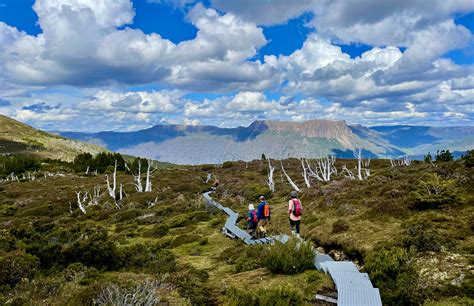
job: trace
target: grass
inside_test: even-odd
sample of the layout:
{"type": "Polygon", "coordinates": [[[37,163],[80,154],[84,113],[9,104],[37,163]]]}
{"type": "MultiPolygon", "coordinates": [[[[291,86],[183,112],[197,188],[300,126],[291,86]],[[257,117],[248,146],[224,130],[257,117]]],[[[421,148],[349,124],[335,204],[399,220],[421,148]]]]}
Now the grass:
{"type": "MultiPolygon", "coordinates": [[[[206,300],[209,304],[224,304],[229,302],[226,291],[232,288],[245,291],[274,289],[281,287],[289,288],[298,294],[306,305],[314,302],[314,294],[334,291],[331,279],[314,269],[291,275],[274,274],[264,267],[261,250],[244,246],[242,242],[226,238],[220,231],[226,219],[222,213],[210,210],[205,205],[200,193],[208,187],[204,182],[206,172],[210,172],[222,182],[215,196],[219,201],[235,210],[243,217],[239,224],[244,227],[248,203],[258,204],[259,193],[267,192],[272,211],[272,221],[269,227],[270,234],[290,233],[287,211],[288,195],[291,190],[285,179],[281,180],[279,168],[275,172],[276,192],[270,194],[264,181],[267,166],[265,162],[255,161],[250,163],[233,162],[225,167],[202,166],[159,169],[152,175],[153,193],[136,193],[132,175],[119,174],[118,179],[127,194],[121,210],[117,210],[107,193],[104,176],[84,176],[68,173],[63,177],[41,177],[33,182],[9,182],[0,185],[0,229],[6,238],[11,230],[22,228],[45,229],[44,235],[58,228],[69,230],[74,228],[87,229],[99,226],[106,229],[109,239],[115,243],[120,251],[132,246],[149,246],[168,250],[175,256],[176,270],[168,275],[169,289],[162,292],[164,298],[179,304],[206,300]],[[102,194],[98,206],[87,206],[87,216],[81,213],[76,204],[76,191],[92,191],[97,184],[101,185],[102,194]],[[158,198],[156,206],[148,208],[146,202],[158,198]],[[71,215],[69,202],[73,210],[71,215]]],[[[391,168],[388,160],[373,160],[372,175],[367,181],[352,181],[336,175],[334,181],[327,183],[313,181],[313,187],[303,189],[300,195],[303,206],[301,233],[306,240],[332,254],[353,260],[362,267],[371,251],[380,247],[403,247],[408,225],[424,220],[433,226],[442,238],[442,250],[438,252],[415,252],[411,260],[420,276],[420,284],[427,286],[426,305],[459,304],[474,297],[469,296],[472,280],[473,225],[474,169],[465,168],[459,161],[441,164],[436,168],[417,162],[410,167],[391,168]],[[427,177],[427,173],[436,174],[440,180],[452,180],[456,186],[456,200],[434,209],[419,210],[411,207],[409,194],[417,188],[419,182],[427,177]],[[431,277],[448,271],[448,277],[431,277]]],[[[64,280],[64,266],[40,270],[30,281],[31,286],[21,283],[13,288],[0,287],[0,303],[17,298],[34,302],[58,305],[71,301],[81,304],[91,300],[101,287],[111,283],[132,287],[144,279],[166,277],[141,268],[125,270],[119,268],[109,271],[98,270],[96,274],[84,279],[64,280]],[[59,289],[49,288],[44,283],[59,284],[59,289]]],[[[299,160],[291,159],[282,161],[288,173],[300,188],[304,186],[299,160]]],[[[355,167],[355,160],[337,161],[338,169],[344,163],[349,168],[355,167]]],[[[14,248],[25,249],[25,242],[14,239],[14,248]]],[[[6,245],[0,237],[0,258],[7,251],[6,245]]]]}

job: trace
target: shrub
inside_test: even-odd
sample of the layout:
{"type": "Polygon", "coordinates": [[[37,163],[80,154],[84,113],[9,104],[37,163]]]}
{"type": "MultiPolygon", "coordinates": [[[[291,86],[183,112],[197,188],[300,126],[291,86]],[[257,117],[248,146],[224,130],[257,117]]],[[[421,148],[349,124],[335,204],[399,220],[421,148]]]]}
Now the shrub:
{"type": "Polygon", "coordinates": [[[202,238],[202,236],[195,234],[185,234],[177,236],[172,240],[172,241],[170,245],[171,248],[173,248],[186,244],[192,243],[198,241],[202,238]]]}
{"type": "Polygon", "coordinates": [[[166,281],[171,283],[177,287],[178,291],[182,297],[189,298],[193,305],[211,305],[215,304],[212,300],[212,298],[209,293],[210,291],[207,286],[207,282],[209,278],[209,274],[205,270],[200,270],[190,266],[186,266],[184,269],[178,272],[168,275],[166,281]]]}
{"type": "Polygon", "coordinates": [[[159,248],[158,246],[137,244],[133,246],[124,248],[122,252],[124,267],[125,269],[134,268],[145,269],[152,273],[159,273],[174,272],[176,269],[176,263],[174,254],[168,250],[159,248]]]}
{"type": "Polygon", "coordinates": [[[231,168],[234,164],[234,163],[230,161],[227,161],[223,163],[222,168],[226,169],[231,168]]]}
{"type": "Polygon", "coordinates": [[[6,253],[0,257],[0,285],[8,285],[14,287],[22,278],[32,279],[36,273],[39,267],[39,259],[36,257],[18,250],[13,252],[6,253]]]}
{"type": "Polygon", "coordinates": [[[414,191],[410,192],[409,199],[413,208],[422,209],[438,208],[444,205],[453,203],[460,200],[459,195],[459,190],[456,185],[456,181],[451,179],[449,180],[444,180],[435,174],[431,174],[424,180],[420,180],[414,191]]]}
{"type": "Polygon", "coordinates": [[[436,155],[435,158],[437,162],[448,162],[453,160],[453,156],[449,149],[447,150],[442,150],[440,151],[438,150],[436,155]]]}
{"type": "Polygon", "coordinates": [[[292,239],[290,239],[286,244],[278,243],[268,247],[265,253],[264,266],[269,269],[272,273],[279,274],[294,274],[302,272],[305,270],[314,268],[313,259],[314,256],[312,247],[309,242],[303,242],[292,239]]]}
{"type": "Polygon", "coordinates": [[[262,195],[267,199],[271,196],[271,192],[267,186],[260,184],[253,184],[246,189],[246,197],[249,199],[254,200],[258,200],[261,195],[262,197],[262,195]]]}
{"type": "Polygon", "coordinates": [[[156,224],[158,225],[154,225],[152,229],[145,231],[142,236],[145,237],[152,237],[159,238],[164,236],[169,232],[169,228],[161,224],[156,224]]]}
{"type": "Polygon", "coordinates": [[[413,223],[408,225],[406,231],[406,236],[403,240],[404,245],[409,249],[410,247],[414,247],[416,251],[434,251],[436,252],[442,250],[442,241],[443,239],[436,229],[433,228],[431,224],[425,221],[413,223]]]}
{"type": "Polygon", "coordinates": [[[340,219],[336,221],[335,221],[332,226],[332,233],[338,233],[346,231],[349,229],[349,225],[346,220],[340,219]]]}
{"type": "Polygon", "coordinates": [[[101,305],[113,305],[117,306],[140,305],[146,306],[151,305],[159,305],[161,301],[161,297],[156,289],[169,287],[168,285],[156,280],[146,280],[132,288],[121,288],[114,284],[110,284],[104,287],[100,292],[98,296],[94,301],[94,304],[101,305]]]}
{"type": "Polygon", "coordinates": [[[232,288],[227,291],[227,297],[229,305],[238,306],[247,306],[247,305],[251,306],[256,305],[265,306],[282,305],[280,306],[289,305],[300,305],[304,302],[301,294],[294,290],[282,287],[279,287],[274,289],[260,289],[255,292],[238,290],[239,289],[232,288]]]}
{"type": "Polygon", "coordinates": [[[465,165],[465,166],[470,168],[474,167],[474,150],[469,150],[465,153],[467,154],[462,155],[462,157],[461,157],[465,165]]]}
{"type": "Polygon", "coordinates": [[[422,291],[419,287],[419,277],[413,266],[411,259],[412,254],[404,249],[399,247],[375,249],[369,253],[366,259],[365,268],[369,274],[374,286],[379,288],[381,293],[384,304],[393,305],[419,305],[423,300],[422,291]]]}

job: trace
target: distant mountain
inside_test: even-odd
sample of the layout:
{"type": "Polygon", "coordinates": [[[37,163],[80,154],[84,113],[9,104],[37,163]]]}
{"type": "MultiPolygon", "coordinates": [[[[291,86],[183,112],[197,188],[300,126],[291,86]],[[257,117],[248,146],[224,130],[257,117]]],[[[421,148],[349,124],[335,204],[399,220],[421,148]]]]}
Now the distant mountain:
{"type": "Polygon", "coordinates": [[[17,153],[30,153],[41,157],[59,159],[67,161],[72,161],[77,154],[87,152],[94,154],[104,151],[105,149],[92,144],[69,139],[56,135],[51,134],[44,132],[5,116],[0,115],[0,154],[17,153]]]}
{"type": "Polygon", "coordinates": [[[339,157],[352,157],[354,148],[363,148],[364,156],[379,157],[398,157],[408,155],[413,156],[425,154],[429,151],[433,153],[438,149],[449,149],[461,152],[474,147],[474,127],[454,127],[442,128],[415,126],[389,126],[367,127],[359,125],[347,125],[345,121],[314,120],[299,122],[271,121],[255,121],[249,127],[221,128],[210,126],[158,125],[147,129],[131,132],[106,132],[92,133],[60,132],[62,136],[100,145],[112,150],[127,154],[141,156],[178,164],[190,164],[219,163],[230,160],[247,160],[258,159],[264,154],[272,158],[304,157],[314,157],[333,154],[339,157]]]}

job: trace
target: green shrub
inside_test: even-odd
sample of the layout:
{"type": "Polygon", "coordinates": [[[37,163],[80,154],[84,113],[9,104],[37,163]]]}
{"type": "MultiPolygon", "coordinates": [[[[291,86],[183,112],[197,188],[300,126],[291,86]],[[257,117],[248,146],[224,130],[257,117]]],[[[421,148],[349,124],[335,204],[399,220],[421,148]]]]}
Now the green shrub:
{"type": "Polygon", "coordinates": [[[201,235],[193,234],[185,234],[177,236],[172,240],[172,241],[170,245],[171,248],[173,248],[186,244],[192,243],[200,240],[202,237],[201,235]]]}
{"type": "Polygon", "coordinates": [[[291,238],[286,244],[279,243],[279,242],[267,248],[265,253],[264,266],[269,269],[272,273],[279,274],[294,274],[302,272],[307,269],[313,269],[314,267],[313,260],[314,256],[311,244],[308,242],[301,242],[291,238]]]}
{"type": "Polygon", "coordinates": [[[159,273],[174,272],[176,269],[176,263],[174,254],[170,251],[165,249],[161,249],[156,245],[144,245],[138,244],[130,247],[126,247],[122,249],[122,255],[124,265],[124,269],[136,268],[141,269],[146,269],[146,271],[157,274],[159,273]]]}
{"type": "Polygon", "coordinates": [[[438,150],[436,155],[435,158],[437,162],[448,162],[453,160],[454,159],[452,154],[449,150],[442,150],[440,151],[438,150]]]}
{"type": "Polygon", "coordinates": [[[303,302],[303,298],[300,293],[294,290],[282,287],[279,287],[274,289],[260,289],[256,291],[246,291],[240,290],[233,288],[227,290],[226,295],[228,300],[228,305],[237,306],[268,306],[279,305],[283,306],[290,305],[301,305],[303,302]]]}
{"type": "Polygon", "coordinates": [[[434,208],[439,208],[445,205],[455,203],[461,200],[459,196],[460,191],[456,185],[456,181],[452,179],[448,180],[444,180],[435,174],[430,174],[424,180],[420,180],[414,191],[410,192],[409,199],[412,207],[420,210],[434,208]]]}
{"type": "Polygon", "coordinates": [[[340,233],[348,230],[349,229],[349,225],[348,222],[342,219],[339,219],[333,223],[332,228],[332,233],[340,233]]]}
{"type": "Polygon", "coordinates": [[[15,251],[3,254],[0,258],[0,285],[5,285],[14,286],[24,278],[31,279],[33,278],[39,268],[39,259],[36,257],[18,250],[19,251],[15,251]]]}
{"type": "Polygon", "coordinates": [[[153,237],[158,238],[163,237],[169,232],[169,228],[164,225],[160,224],[156,224],[158,225],[154,225],[152,229],[145,231],[142,236],[145,237],[153,237]]]}
{"type": "Polygon", "coordinates": [[[470,168],[474,167],[474,150],[469,150],[465,153],[467,154],[462,155],[461,159],[463,160],[465,166],[470,168]]]}
{"type": "Polygon", "coordinates": [[[233,167],[234,163],[230,161],[227,161],[223,163],[222,167],[223,169],[227,169],[233,167]]]}
{"type": "Polygon", "coordinates": [[[408,225],[406,229],[406,236],[403,240],[404,245],[408,249],[411,247],[415,248],[416,251],[434,251],[436,252],[441,251],[443,238],[435,228],[429,223],[425,221],[415,222],[408,225]]]}
{"type": "Polygon", "coordinates": [[[262,197],[262,195],[267,199],[270,197],[271,193],[269,189],[266,185],[258,184],[254,184],[249,186],[246,190],[245,194],[248,199],[254,200],[258,200],[261,195],[262,197]]]}
{"type": "Polygon", "coordinates": [[[206,271],[197,269],[191,266],[186,266],[182,270],[168,275],[165,280],[171,283],[177,287],[178,291],[182,297],[190,299],[191,303],[194,305],[211,305],[216,304],[212,299],[209,288],[207,286],[207,282],[209,278],[209,275],[206,271]]]}
{"type": "Polygon", "coordinates": [[[366,258],[365,268],[369,274],[374,286],[379,288],[381,293],[384,304],[391,305],[419,305],[423,300],[423,292],[419,285],[419,278],[411,260],[412,254],[404,249],[398,247],[375,249],[370,252],[366,258]]]}

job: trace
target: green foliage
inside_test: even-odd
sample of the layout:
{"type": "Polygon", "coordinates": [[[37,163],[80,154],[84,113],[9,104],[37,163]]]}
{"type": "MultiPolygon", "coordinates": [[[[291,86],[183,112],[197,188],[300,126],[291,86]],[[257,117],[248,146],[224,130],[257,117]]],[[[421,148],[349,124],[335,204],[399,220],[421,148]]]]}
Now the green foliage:
{"type": "Polygon", "coordinates": [[[433,160],[432,156],[430,152],[428,152],[428,154],[424,156],[424,162],[427,163],[431,163],[433,160]]]}
{"type": "Polygon", "coordinates": [[[462,159],[466,167],[470,168],[474,167],[474,150],[469,150],[465,153],[467,154],[462,155],[461,159],[462,159]]]}
{"type": "Polygon", "coordinates": [[[262,184],[253,184],[249,186],[245,192],[247,198],[253,200],[258,200],[261,195],[262,197],[262,195],[267,199],[271,196],[271,192],[267,186],[262,184]]]}
{"type": "Polygon", "coordinates": [[[403,240],[404,245],[409,249],[412,247],[417,251],[433,251],[437,252],[441,251],[442,247],[443,238],[431,223],[425,221],[417,222],[410,223],[407,227],[406,232],[406,236],[403,240]]]}
{"type": "Polygon", "coordinates": [[[365,268],[369,274],[374,286],[379,288],[384,302],[389,305],[415,305],[420,304],[423,300],[423,292],[419,286],[419,279],[417,274],[411,261],[412,254],[404,249],[398,247],[394,247],[389,249],[386,248],[376,249],[370,252],[366,258],[365,268]]]}
{"type": "Polygon", "coordinates": [[[76,156],[72,164],[72,166],[75,172],[85,172],[88,167],[91,172],[97,170],[98,173],[105,173],[109,167],[114,167],[116,160],[117,162],[117,171],[125,171],[125,161],[121,154],[117,153],[108,153],[102,152],[94,157],[89,153],[83,153],[76,156]]]}
{"type": "Polygon", "coordinates": [[[308,242],[302,242],[291,238],[286,244],[279,243],[279,242],[267,248],[263,262],[265,267],[269,269],[272,273],[279,274],[294,274],[302,272],[307,269],[314,269],[313,258],[314,256],[311,244],[308,242]]]}
{"type": "Polygon", "coordinates": [[[234,163],[230,161],[227,161],[223,163],[222,168],[224,169],[228,169],[233,167],[234,163]]]}
{"type": "Polygon", "coordinates": [[[459,194],[459,190],[456,185],[456,181],[452,179],[446,180],[441,179],[437,174],[429,174],[424,180],[420,180],[414,191],[410,192],[409,199],[413,207],[420,210],[434,208],[439,208],[445,205],[452,204],[460,201],[459,194]]]}
{"type": "Polygon", "coordinates": [[[198,241],[203,238],[202,237],[202,236],[195,234],[182,234],[184,235],[179,235],[175,237],[172,241],[170,245],[170,247],[174,248],[182,245],[187,244],[198,241]]]}
{"type": "Polygon", "coordinates": [[[134,268],[143,269],[148,272],[155,274],[173,272],[176,270],[176,262],[174,254],[170,251],[165,249],[161,249],[156,245],[146,245],[138,244],[130,247],[126,247],[122,250],[123,268],[127,270],[134,268]]]}
{"type": "Polygon", "coordinates": [[[435,158],[437,162],[448,162],[453,160],[454,159],[452,154],[449,150],[442,150],[440,151],[438,150],[436,155],[435,158]]]}
{"type": "Polygon", "coordinates": [[[186,266],[181,270],[177,272],[170,274],[166,280],[176,286],[180,295],[191,300],[192,305],[210,305],[214,304],[211,297],[209,293],[209,288],[207,287],[207,283],[209,278],[209,274],[205,270],[200,270],[190,266],[186,266]]]}
{"type": "Polygon", "coordinates": [[[11,155],[9,156],[0,156],[0,177],[5,177],[11,173],[20,174],[27,172],[33,172],[39,170],[41,165],[38,159],[30,156],[24,155],[11,155]]]}
{"type": "Polygon", "coordinates": [[[19,250],[7,253],[0,256],[0,285],[4,285],[15,286],[21,279],[25,278],[29,279],[33,278],[37,271],[39,267],[39,261],[37,257],[25,253],[22,251],[19,250]]]}
{"type": "Polygon", "coordinates": [[[228,305],[237,306],[270,306],[277,305],[281,306],[292,305],[303,305],[303,299],[300,293],[294,290],[282,287],[267,289],[260,289],[256,291],[247,291],[239,290],[234,288],[230,288],[226,293],[228,301],[228,305]]]}
{"type": "Polygon", "coordinates": [[[340,233],[348,230],[349,229],[349,225],[347,221],[343,219],[339,219],[335,221],[332,226],[332,233],[340,233]]]}

